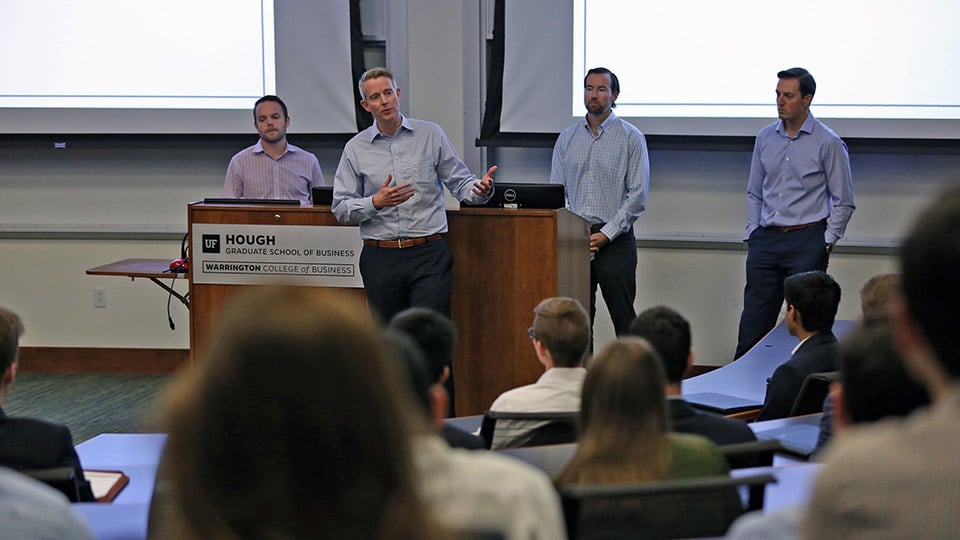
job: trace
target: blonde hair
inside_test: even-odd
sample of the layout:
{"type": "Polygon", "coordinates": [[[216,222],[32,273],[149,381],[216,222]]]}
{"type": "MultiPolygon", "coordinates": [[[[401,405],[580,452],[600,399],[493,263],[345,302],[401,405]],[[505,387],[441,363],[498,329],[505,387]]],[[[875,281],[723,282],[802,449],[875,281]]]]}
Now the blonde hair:
{"type": "Polygon", "coordinates": [[[651,345],[644,338],[626,337],[612,342],[596,354],[591,361],[583,386],[580,415],[581,434],[576,454],[556,479],[558,485],[582,483],[587,484],[632,483],[664,479],[669,476],[670,463],[667,435],[669,427],[664,388],[664,375],[660,359],[651,345]]]}
{"type": "Polygon", "coordinates": [[[392,72],[385,68],[381,67],[375,67],[368,70],[362,74],[358,82],[358,89],[362,99],[367,100],[363,88],[363,84],[367,81],[383,77],[390,78],[392,89],[396,89],[396,83],[392,72]]]}

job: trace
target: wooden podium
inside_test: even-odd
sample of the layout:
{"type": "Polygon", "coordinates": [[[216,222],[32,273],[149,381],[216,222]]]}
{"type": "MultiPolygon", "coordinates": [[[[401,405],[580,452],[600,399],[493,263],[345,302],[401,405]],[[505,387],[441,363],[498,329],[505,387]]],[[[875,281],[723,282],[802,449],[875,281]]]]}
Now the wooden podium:
{"type": "Polygon", "coordinates": [[[534,382],[543,372],[526,331],[533,322],[533,310],[541,300],[554,296],[569,296],[579,301],[588,311],[590,274],[589,229],[587,222],[567,210],[526,210],[462,208],[448,213],[449,225],[449,240],[454,256],[454,276],[452,315],[458,329],[458,340],[454,359],[456,411],[458,416],[482,414],[500,393],[514,387],[534,382]]]}
{"type": "MultiPolygon", "coordinates": [[[[589,226],[582,219],[566,210],[524,210],[464,208],[448,212],[449,229],[448,240],[454,255],[454,274],[452,317],[458,329],[458,340],[454,361],[457,415],[481,414],[500,393],[513,387],[534,382],[543,373],[526,332],[533,319],[533,309],[542,299],[553,296],[571,296],[589,308],[589,226]]],[[[226,205],[193,203],[188,206],[188,230],[190,234],[190,257],[200,245],[193,237],[193,224],[339,226],[328,206],[226,205]]],[[[251,285],[199,284],[191,282],[190,344],[191,362],[201,358],[206,353],[219,312],[231,297],[251,285]]],[[[362,288],[349,290],[363,300],[362,288]]]]}
{"type": "MultiPolygon", "coordinates": [[[[340,226],[327,206],[253,205],[222,205],[199,203],[190,203],[188,207],[188,230],[191,262],[197,260],[193,253],[201,247],[200,239],[193,239],[194,224],[264,225],[289,226],[340,226]]],[[[191,310],[190,315],[190,362],[203,358],[209,346],[219,313],[231,298],[245,289],[256,285],[210,284],[198,284],[191,280],[190,289],[191,310]]],[[[361,301],[365,304],[363,289],[347,289],[361,301]]]]}

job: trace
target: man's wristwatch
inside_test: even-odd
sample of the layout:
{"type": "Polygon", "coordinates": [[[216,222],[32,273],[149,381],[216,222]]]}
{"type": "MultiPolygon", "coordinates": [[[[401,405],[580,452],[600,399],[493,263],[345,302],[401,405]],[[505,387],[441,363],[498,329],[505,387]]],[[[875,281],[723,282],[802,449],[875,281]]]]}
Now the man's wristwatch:
{"type": "Polygon", "coordinates": [[[834,248],[834,244],[832,243],[825,243],[825,250],[827,254],[831,254],[834,248]]]}

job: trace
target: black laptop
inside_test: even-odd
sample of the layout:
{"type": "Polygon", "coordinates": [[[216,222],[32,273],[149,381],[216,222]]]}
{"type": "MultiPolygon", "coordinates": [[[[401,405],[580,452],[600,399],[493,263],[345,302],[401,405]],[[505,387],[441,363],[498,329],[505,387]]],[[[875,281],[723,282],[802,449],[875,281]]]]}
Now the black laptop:
{"type": "Polygon", "coordinates": [[[470,207],[526,209],[556,209],[565,207],[564,187],[560,184],[538,183],[520,183],[494,182],[495,191],[489,201],[483,204],[475,205],[465,204],[470,207]]]}
{"type": "Polygon", "coordinates": [[[276,199],[254,198],[237,198],[215,197],[206,197],[203,202],[206,204],[243,205],[300,205],[299,201],[295,199],[276,199]]]}
{"type": "Polygon", "coordinates": [[[320,186],[312,188],[312,201],[315,206],[324,205],[328,206],[332,205],[333,195],[333,186],[320,186]]]}

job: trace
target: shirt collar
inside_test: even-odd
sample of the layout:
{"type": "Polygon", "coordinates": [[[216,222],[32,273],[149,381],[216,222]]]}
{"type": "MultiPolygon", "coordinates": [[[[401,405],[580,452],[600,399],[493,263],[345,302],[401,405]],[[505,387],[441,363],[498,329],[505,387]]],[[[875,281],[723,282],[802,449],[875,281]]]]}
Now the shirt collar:
{"type": "MultiPolygon", "coordinates": [[[[813,132],[815,125],[815,119],[812,112],[808,111],[808,115],[803,124],[798,132],[798,134],[801,132],[809,134],[813,132]]],[[[789,135],[784,128],[784,124],[783,120],[779,120],[777,127],[777,132],[785,137],[789,137],[789,135]]]]}
{"type": "MultiPolygon", "coordinates": [[[[372,144],[378,137],[386,138],[390,138],[390,137],[380,132],[375,120],[373,124],[368,130],[369,139],[372,144]]],[[[414,128],[405,115],[401,115],[401,124],[397,131],[394,134],[394,138],[402,130],[414,131],[414,128]]]]}
{"type": "MultiPolygon", "coordinates": [[[[611,109],[610,113],[606,119],[598,126],[598,133],[605,131],[611,124],[617,120],[615,112],[611,109]]],[[[587,117],[586,114],[583,118],[583,124],[584,128],[589,132],[591,131],[589,124],[587,121],[587,117]]]]}
{"type": "MultiPolygon", "coordinates": [[[[263,153],[264,149],[262,143],[262,139],[258,139],[253,148],[253,153],[263,153]]],[[[285,154],[286,153],[296,152],[297,148],[288,142],[287,142],[285,154]]]]}
{"type": "Polygon", "coordinates": [[[792,349],[791,355],[796,354],[797,350],[807,341],[816,334],[813,334],[802,340],[797,344],[793,350],[792,349]]]}

